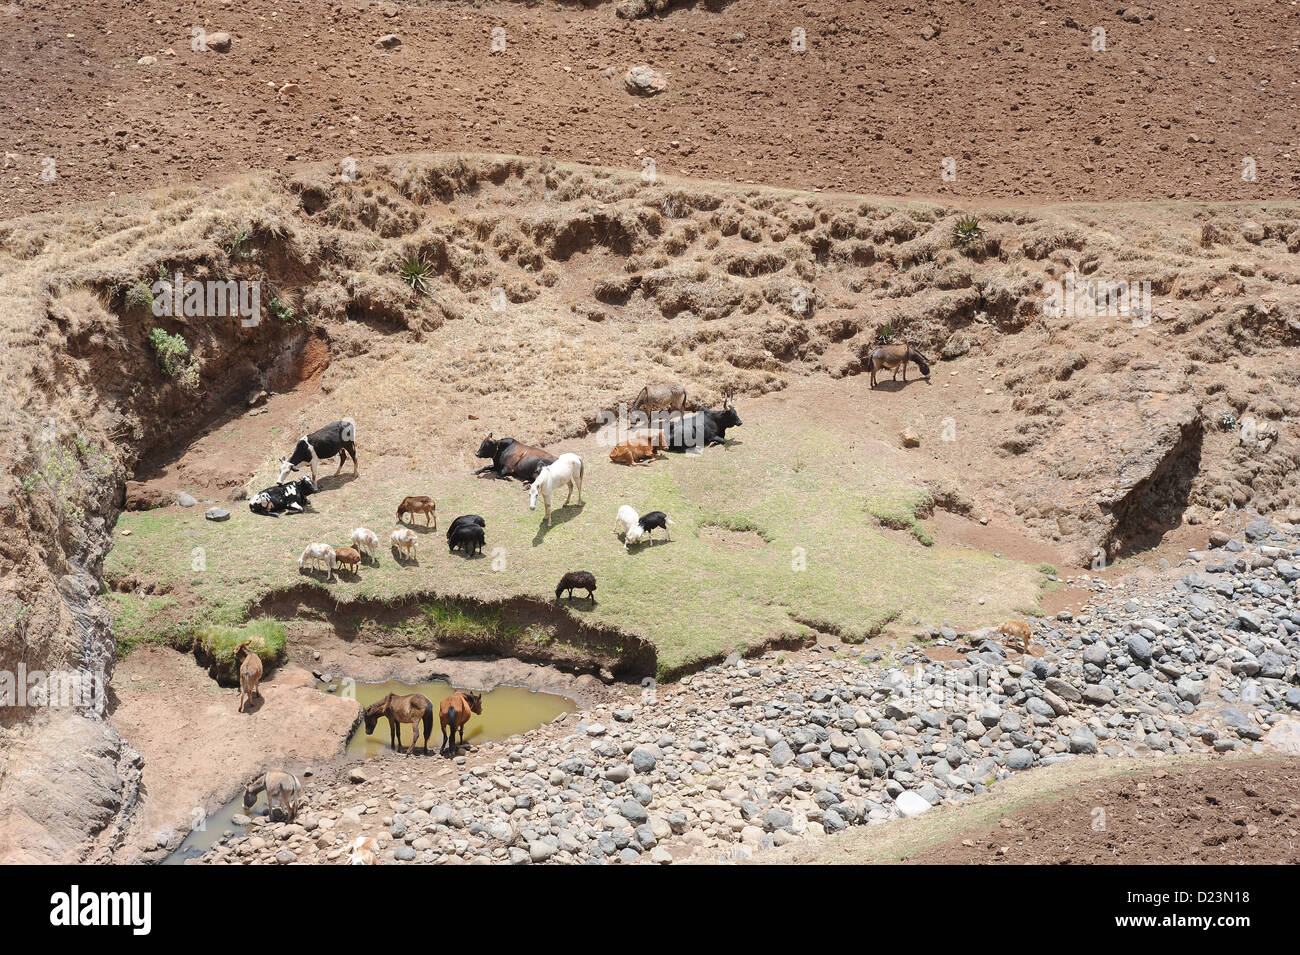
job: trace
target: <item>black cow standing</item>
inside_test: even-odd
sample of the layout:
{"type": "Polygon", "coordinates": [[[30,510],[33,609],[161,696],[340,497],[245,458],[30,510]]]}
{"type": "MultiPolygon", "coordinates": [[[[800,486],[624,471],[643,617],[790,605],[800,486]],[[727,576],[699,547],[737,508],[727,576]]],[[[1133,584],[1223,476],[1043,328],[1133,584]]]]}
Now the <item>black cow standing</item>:
{"type": "Polygon", "coordinates": [[[290,472],[298,471],[298,464],[309,463],[313,483],[318,480],[316,465],[318,461],[339,457],[339,463],[335,473],[339,473],[350,456],[354,469],[354,477],[359,472],[355,446],[355,424],[352,419],[344,419],[332,423],[299,439],[290,457],[282,460],[279,480],[282,484],[290,472]]]}

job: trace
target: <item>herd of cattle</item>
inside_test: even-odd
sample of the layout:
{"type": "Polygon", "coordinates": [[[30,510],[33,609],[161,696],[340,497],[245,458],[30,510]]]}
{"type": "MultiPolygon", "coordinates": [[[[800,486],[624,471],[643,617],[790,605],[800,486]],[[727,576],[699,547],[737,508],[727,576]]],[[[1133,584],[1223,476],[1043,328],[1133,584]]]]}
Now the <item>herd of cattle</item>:
{"type": "MultiPolygon", "coordinates": [[[[619,443],[610,453],[612,462],[632,465],[660,458],[663,450],[681,452],[726,443],[727,430],[743,424],[728,394],[720,410],[705,408],[686,414],[686,391],[677,384],[660,384],[644,387],[631,407],[647,423],[663,424],[619,443]]],[[[338,457],[337,476],[350,459],[355,477],[358,473],[355,421],[345,418],[300,438],[289,456],[281,459],[278,482],[249,498],[250,511],[269,516],[304,512],[319,487],[318,464],[338,457]],[[308,465],[312,476],[287,481],[300,465],[308,465]]],[[[490,432],[475,455],[490,462],[474,472],[528,483],[530,509],[536,509],[539,496],[544,503],[544,524],[551,526],[552,499],[562,487],[567,492],[562,507],[568,507],[576,490],[578,504],[582,506],[585,465],[580,455],[571,452],[555,455],[511,438],[497,438],[490,432]]],[[[307,544],[298,561],[300,571],[324,571],[329,582],[337,569],[357,574],[365,558],[377,563],[381,538],[366,527],[353,528],[347,546],[335,547],[320,541],[307,544]]],[[[437,529],[437,503],[427,496],[406,496],[396,508],[396,527],[388,537],[398,562],[418,560],[419,537],[411,527],[421,515],[426,529],[437,529]]],[[[657,528],[671,541],[669,527],[674,524],[663,511],[654,510],[642,515],[628,504],[619,507],[614,528],[627,548],[650,537],[657,528]]],[[[487,523],[480,515],[467,514],[456,517],[446,531],[449,552],[471,557],[483,552],[487,523]]],[[[588,570],[568,572],[556,588],[556,599],[578,587],[594,603],[595,577],[588,570]]]]}

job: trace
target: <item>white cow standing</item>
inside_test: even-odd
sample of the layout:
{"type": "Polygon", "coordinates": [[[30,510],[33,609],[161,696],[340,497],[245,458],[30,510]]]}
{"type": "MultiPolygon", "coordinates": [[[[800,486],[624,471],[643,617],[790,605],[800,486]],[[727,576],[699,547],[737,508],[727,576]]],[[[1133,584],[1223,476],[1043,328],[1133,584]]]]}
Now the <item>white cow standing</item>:
{"type": "Polygon", "coordinates": [[[553,463],[542,468],[530,488],[530,510],[535,510],[538,494],[543,496],[545,507],[545,519],[547,526],[551,526],[551,502],[553,494],[560,485],[567,485],[568,492],[563,507],[568,506],[576,484],[578,495],[578,505],[582,504],[582,489],[584,465],[580,456],[574,453],[568,452],[559,456],[553,463]]]}

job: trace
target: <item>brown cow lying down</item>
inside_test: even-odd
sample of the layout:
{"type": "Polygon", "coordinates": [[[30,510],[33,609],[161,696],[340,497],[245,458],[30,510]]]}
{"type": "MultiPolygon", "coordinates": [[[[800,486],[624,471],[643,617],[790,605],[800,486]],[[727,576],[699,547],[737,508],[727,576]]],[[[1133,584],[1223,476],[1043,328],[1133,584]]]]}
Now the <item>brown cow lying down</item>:
{"type": "Polygon", "coordinates": [[[616,446],[610,453],[611,462],[630,465],[635,464],[645,459],[657,459],[661,456],[658,450],[665,446],[665,440],[662,430],[656,430],[629,440],[616,446]]]}

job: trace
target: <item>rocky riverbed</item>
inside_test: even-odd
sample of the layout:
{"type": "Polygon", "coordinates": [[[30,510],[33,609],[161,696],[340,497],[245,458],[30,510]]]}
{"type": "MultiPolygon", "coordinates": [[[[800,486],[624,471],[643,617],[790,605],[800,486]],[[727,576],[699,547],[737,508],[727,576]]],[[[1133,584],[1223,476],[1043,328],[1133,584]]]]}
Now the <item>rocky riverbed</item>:
{"type": "Polygon", "coordinates": [[[324,768],[308,785],[309,805],[294,824],[256,820],[246,834],[221,841],[203,861],[240,863],[347,862],[356,837],[374,837],[380,863],[660,863],[735,860],[796,840],[923,813],[941,803],[972,799],[1012,773],[1079,757],[1257,750],[1269,745],[1300,753],[1300,526],[1256,518],[1236,538],[1216,531],[1210,545],[1143,585],[1080,579],[1098,593],[1085,612],[1037,622],[1030,656],[1003,647],[996,632],[925,628],[911,641],[887,650],[840,645],[726,661],[668,687],[631,690],[625,698],[574,714],[524,736],[476,748],[453,759],[392,757],[324,768]]]}

